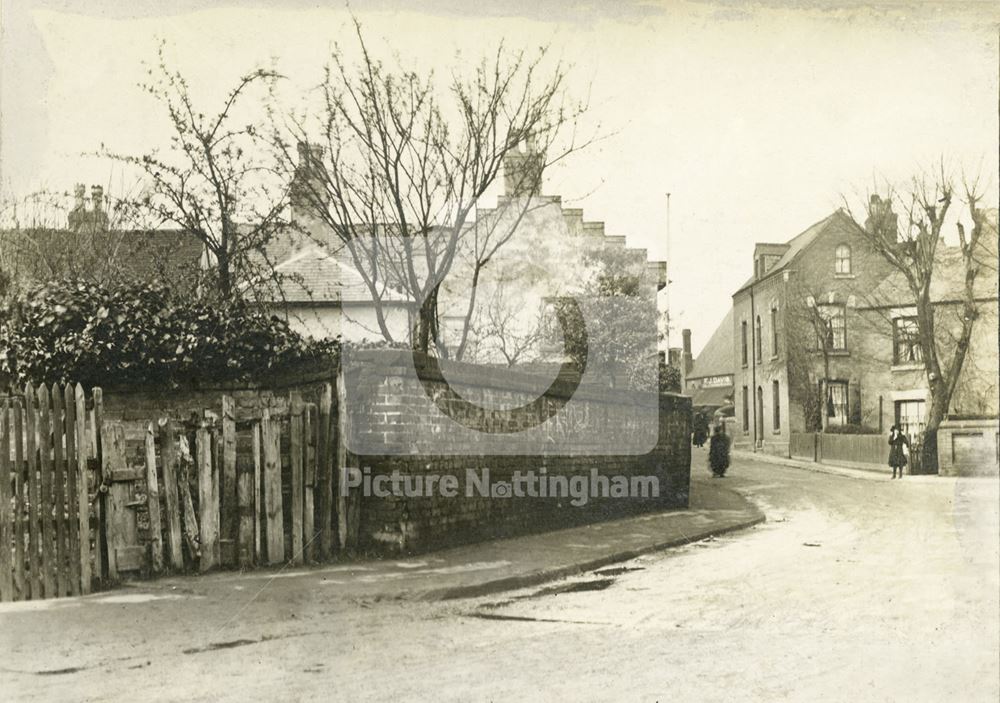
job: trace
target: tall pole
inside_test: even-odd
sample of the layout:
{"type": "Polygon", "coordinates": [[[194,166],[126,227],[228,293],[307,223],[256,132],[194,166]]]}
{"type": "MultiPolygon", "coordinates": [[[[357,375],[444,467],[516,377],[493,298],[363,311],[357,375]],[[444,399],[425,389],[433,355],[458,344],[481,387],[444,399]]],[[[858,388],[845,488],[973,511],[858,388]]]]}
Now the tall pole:
{"type": "Polygon", "coordinates": [[[667,358],[669,363],[671,318],[670,305],[670,285],[671,243],[671,227],[670,204],[671,192],[666,192],[666,250],[665,273],[666,277],[665,290],[666,325],[665,333],[667,358]]]}

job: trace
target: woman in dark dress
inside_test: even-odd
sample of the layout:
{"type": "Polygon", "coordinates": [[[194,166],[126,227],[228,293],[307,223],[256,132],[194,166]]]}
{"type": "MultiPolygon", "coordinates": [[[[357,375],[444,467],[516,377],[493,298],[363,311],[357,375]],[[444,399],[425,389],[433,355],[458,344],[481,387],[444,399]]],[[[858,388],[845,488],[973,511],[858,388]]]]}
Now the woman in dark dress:
{"type": "Polygon", "coordinates": [[[729,453],[730,443],[729,438],[723,431],[723,427],[717,425],[710,440],[709,455],[709,462],[712,472],[715,477],[723,477],[729,465],[729,453]]]}
{"type": "Polygon", "coordinates": [[[891,428],[888,442],[890,449],[888,461],[893,470],[893,479],[897,478],[897,468],[901,480],[904,468],[907,462],[906,452],[904,450],[904,445],[908,449],[909,443],[907,438],[895,424],[891,428]]]}
{"type": "Polygon", "coordinates": [[[703,413],[697,413],[694,418],[693,423],[693,444],[699,448],[703,447],[705,442],[708,437],[708,421],[703,413]]]}

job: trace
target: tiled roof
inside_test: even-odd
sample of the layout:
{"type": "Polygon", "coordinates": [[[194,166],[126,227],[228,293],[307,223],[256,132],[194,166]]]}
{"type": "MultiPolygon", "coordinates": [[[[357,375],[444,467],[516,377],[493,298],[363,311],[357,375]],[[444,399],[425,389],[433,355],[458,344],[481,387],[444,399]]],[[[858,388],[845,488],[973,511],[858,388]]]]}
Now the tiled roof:
{"type": "MultiPolygon", "coordinates": [[[[960,301],[964,295],[964,263],[959,246],[939,246],[930,288],[931,302],[960,301]]],[[[979,241],[979,253],[976,257],[980,263],[980,270],[974,285],[974,294],[977,299],[998,297],[998,265],[996,213],[988,213],[988,224],[979,241]]],[[[888,305],[913,305],[914,298],[902,273],[895,270],[869,295],[865,296],[865,307],[876,307],[888,305]]]]}
{"type": "Polygon", "coordinates": [[[733,323],[733,311],[731,306],[725,316],[693,363],[691,371],[687,375],[688,379],[731,374],[734,372],[733,363],[733,342],[734,338],[733,323]]]}
{"type": "Polygon", "coordinates": [[[787,242],[788,248],[782,256],[765,274],[763,278],[757,279],[752,275],[733,295],[747,288],[757,280],[763,280],[779,272],[793,262],[797,256],[821,234],[833,225],[846,225],[852,227],[857,226],[848,214],[838,209],[830,215],[811,226],[787,242]]]}
{"type": "MultiPolygon", "coordinates": [[[[275,267],[275,272],[283,278],[281,285],[282,291],[280,298],[287,302],[371,302],[372,296],[361,274],[340,255],[331,254],[320,245],[310,245],[298,251],[275,267]]],[[[387,288],[381,297],[383,302],[406,302],[408,297],[393,289],[387,288]]],[[[275,293],[275,301],[280,297],[275,293]]]]}

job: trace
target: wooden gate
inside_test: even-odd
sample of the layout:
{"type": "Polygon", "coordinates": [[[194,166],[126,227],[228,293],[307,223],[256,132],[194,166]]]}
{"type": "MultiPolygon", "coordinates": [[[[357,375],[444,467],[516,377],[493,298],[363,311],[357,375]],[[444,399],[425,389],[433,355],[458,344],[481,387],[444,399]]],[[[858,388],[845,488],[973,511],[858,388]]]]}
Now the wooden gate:
{"type": "Polygon", "coordinates": [[[97,546],[99,507],[93,501],[93,458],[97,457],[101,409],[101,389],[95,389],[89,402],[81,386],[33,386],[28,384],[22,393],[0,396],[0,563],[0,601],[48,598],[90,593],[94,576],[100,573],[100,552],[97,546]]]}

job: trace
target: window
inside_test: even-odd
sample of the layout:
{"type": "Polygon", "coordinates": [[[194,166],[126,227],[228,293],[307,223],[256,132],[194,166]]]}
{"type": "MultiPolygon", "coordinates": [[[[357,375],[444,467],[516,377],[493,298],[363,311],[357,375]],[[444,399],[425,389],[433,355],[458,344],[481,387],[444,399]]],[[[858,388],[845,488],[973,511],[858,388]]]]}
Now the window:
{"type": "Polygon", "coordinates": [[[848,382],[831,380],[825,383],[820,381],[820,391],[824,406],[827,421],[825,426],[840,425],[848,424],[848,382]]]}
{"type": "Polygon", "coordinates": [[[908,400],[906,401],[896,401],[895,406],[895,424],[899,426],[903,434],[907,435],[911,442],[920,442],[925,425],[925,400],[908,400]]]}
{"type": "Polygon", "coordinates": [[[748,388],[747,386],[742,386],[742,427],[744,434],[749,433],[749,421],[748,388]]]}
{"type": "Polygon", "coordinates": [[[851,247],[846,244],[840,244],[835,251],[835,274],[849,274],[852,272],[851,251],[851,247]]]}
{"type": "Polygon", "coordinates": [[[922,361],[921,349],[919,341],[918,323],[916,317],[900,317],[893,320],[893,364],[899,364],[918,363],[922,361]]]}
{"type": "Polygon", "coordinates": [[[772,345],[772,357],[777,357],[779,348],[778,341],[778,312],[777,308],[772,306],[770,310],[770,321],[772,345]]]}
{"type": "Polygon", "coordinates": [[[762,349],[762,329],[761,318],[758,314],[756,318],[755,327],[755,345],[756,361],[760,362],[763,358],[762,349]]]}
{"type": "Polygon", "coordinates": [[[741,339],[742,361],[742,366],[747,366],[748,362],[747,330],[747,324],[745,320],[741,324],[741,339]]]}
{"type": "Polygon", "coordinates": [[[817,330],[818,334],[817,345],[819,349],[838,350],[846,350],[846,310],[844,306],[839,304],[826,304],[817,306],[817,312],[820,324],[817,330]]]}
{"type": "Polygon", "coordinates": [[[773,431],[779,434],[781,426],[780,405],[780,392],[779,381],[775,380],[772,384],[773,422],[773,431]]]}

